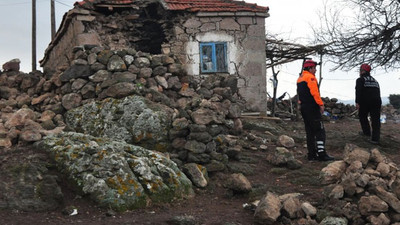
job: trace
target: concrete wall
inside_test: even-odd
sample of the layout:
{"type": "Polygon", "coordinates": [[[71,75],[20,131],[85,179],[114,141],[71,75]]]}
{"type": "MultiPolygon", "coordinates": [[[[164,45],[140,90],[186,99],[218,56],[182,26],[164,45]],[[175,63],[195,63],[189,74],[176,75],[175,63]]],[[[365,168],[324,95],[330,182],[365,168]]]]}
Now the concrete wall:
{"type": "Polygon", "coordinates": [[[265,43],[265,17],[253,17],[249,16],[237,17],[228,16],[224,17],[220,16],[207,16],[203,14],[202,16],[193,16],[189,18],[181,24],[176,24],[174,29],[175,33],[175,39],[170,41],[170,51],[179,58],[184,65],[188,74],[199,77],[206,76],[212,76],[212,74],[200,74],[200,42],[227,42],[227,55],[228,69],[229,75],[239,76],[239,93],[247,102],[246,111],[266,112],[267,107],[266,100],[266,66],[265,43]]]}

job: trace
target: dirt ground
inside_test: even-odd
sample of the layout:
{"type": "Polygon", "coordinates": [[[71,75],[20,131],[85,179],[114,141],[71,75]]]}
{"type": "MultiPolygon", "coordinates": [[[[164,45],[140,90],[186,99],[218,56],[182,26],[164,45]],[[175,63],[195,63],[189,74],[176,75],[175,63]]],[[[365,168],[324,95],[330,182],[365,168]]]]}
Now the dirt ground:
{"type": "MultiPolygon", "coordinates": [[[[303,163],[302,169],[293,170],[273,167],[266,159],[267,154],[276,147],[273,139],[269,142],[267,150],[254,150],[244,148],[240,160],[230,161],[229,172],[241,172],[248,178],[253,187],[253,192],[246,194],[233,193],[224,186],[227,174],[223,173],[210,174],[210,183],[205,189],[195,189],[195,198],[180,200],[167,204],[153,205],[145,209],[135,210],[122,213],[118,213],[105,209],[98,208],[84,197],[79,196],[72,192],[65,183],[60,182],[65,199],[63,207],[54,211],[37,213],[5,210],[0,211],[0,225],[29,224],[83,224],[87,225],[102,224],[192,224],[219,225],[247,225],[255,223],[252,210],[243,208],[243,205],[260,199],[268,191],[272,191],[278,194],[297,192],[304,194],[301,200],[306,200],[318,208],[324,208],[323,188],[318,179],[319,171],[329,163],[325,162],[308,162],[305,157],[306,153],[304,133],[302,122],[281,120],[272,122],[284,129],[283,134],[293,137],[296,142],[296,146],[293,150],[295,157],[303,163]],[[62,212],[69,207],[77,208],[78,215],[68,215],[62,212]],[[183,218],[187,220],[177,223],[177,218],[183,218]]],[[[395,163],[400,162],[400,124],[393,121],[382,124],[381,137],[381,145],[377,146],[368,143],[366,139],[357,134],[360,129],[358,120],[351,118],[333,121],[326,121],[325,126],[327,134],[327,152],[337,159],[341,159],[343,150],[346,143],[351,143],[368,149],[377,148],[385,155],[389,156],[395,163]]],[[[255,131],[246,131],[256,133],[260,136],[265,136],[266,132],[261,130],[255,131]]]]}

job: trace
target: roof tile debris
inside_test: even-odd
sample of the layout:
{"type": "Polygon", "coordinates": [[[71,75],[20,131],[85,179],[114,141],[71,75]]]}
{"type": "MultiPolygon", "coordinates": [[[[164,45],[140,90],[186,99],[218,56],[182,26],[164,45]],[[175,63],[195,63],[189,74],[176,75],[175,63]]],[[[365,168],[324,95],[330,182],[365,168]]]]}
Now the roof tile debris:
{"type": "Polygon", "coordinates": [[[258,6],[257,4],[253,4],[247,3],[243,1],[223,0],[164,0],[170,10],[186,10],[194,12],[202,11],[211,12],[222,12],[226,11],[233,12],[241,12],[239,11],[248,12],[259,12],[261,13],[268,12],[269,8],[267,7],[258,6]]]}
{"type": "MultiPolygon", "coordinates": [[[[269,7],[258,6],[257,4],[248,3],[244,1],[224,0],[160,0],[163,1],[169,10],[183,11],[198,12],[243,12],[266,13],[269,11],[269,7]]],[[[97,4],[113,4],[117,5],[134,4],[136,0],[86,0],[76,2],[75,5],[83,6],[88,3],[97,4]]]]}

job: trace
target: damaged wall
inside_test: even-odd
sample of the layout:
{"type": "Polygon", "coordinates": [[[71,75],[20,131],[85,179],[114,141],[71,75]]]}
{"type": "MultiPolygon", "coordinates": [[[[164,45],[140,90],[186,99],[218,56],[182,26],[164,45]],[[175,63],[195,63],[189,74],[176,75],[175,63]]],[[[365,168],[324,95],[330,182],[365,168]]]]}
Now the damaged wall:
{"type": "Polygon", "coordinates": [[[259,17],[244,16],[240,17],[224,16],[219,16],[219,14],[211,14],[199,14],[177,24],[176,23],[174,29],[175,35],[172,41],[170,39],[171,52],[180,59],[185,66],[189,75],[200,76],[208,76],[200,73],[200,51],[199,44],[206,42],[223,42],[227,43],[227,52],[228,74],[239,76],[239,84],[238,82],[239,93],[247,102],[247,106],[246,110],[266,112],[266,91],[265,36],[265,18],[259,17]]]}
{"type": "Polygon", "coordinates": [[[106,6],[91,10],[76,7],[70,11],[64,16],[63,21],[54,39],[46,50],[44,58],[40,61],[46,75],[47,74],[59,74],[72,64],[73,54],[73,48],[87,45],[92,46],[101,46],[111,50],[118,50],[128,48],[133,48],[139,51],[155,54],[161,54],[161,44],[166,42],[166,35],[171,36],[172,32],[167,28],[172,27],[173,18],[166,19],[169,14],[160,12],[163,8],[157,3],[148,1],[139,6],[134,6],[119,8],[114,8],[110,11],[106,6]]]}
{"type": "Polygon", "coordinates": [[[139,51],[155,54],[174,54],[185,67],[187,73],[201,80],[216,73],[202,73],[200,67],[200,43],[209,42],[223,42],[227,45],[226,54],[227,70],[223,73],[238,76],[239,95],[248,102],[245,111],[253,111],[266,112],[266,100],[265,22],[265,16],[257,16],[253,13],[222,13],[214,12],[203,13],[199,12],[195,14],[186,12],[169,11],[164,9],[157,1],[136,6],[115,9],[111,11],[104,9],[89,10],[78,8],[71,10],[64,18],[62,25],[55,38],[46,51],[45,58],[41,61],[45,74],[58,74],[64,71],[72,62],[73,49],[75,46],[96,45],[112,50],[117,50],[127,48],[133,48],[139,51]]]}

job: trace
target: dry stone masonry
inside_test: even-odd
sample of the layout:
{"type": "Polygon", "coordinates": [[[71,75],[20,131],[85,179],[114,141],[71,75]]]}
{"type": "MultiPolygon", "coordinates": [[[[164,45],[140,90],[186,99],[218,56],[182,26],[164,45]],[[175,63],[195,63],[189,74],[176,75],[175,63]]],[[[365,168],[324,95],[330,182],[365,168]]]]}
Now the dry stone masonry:
{"type": "MultiPolygon", "coordinates": [[[[59,75],[53,76],[45,76],[38,71],[28,74],[17,71],[8,71],[1,74],[2,131],[1,146],[8,148],[16,144],[22,145],[37,142],[36,147],[47,149],[58,161],[58,168],[66,173],[76,183],[78,188],[103,206],[121,210],[143,207],[143,203],[150,202],[142,193],[143,198],[136,200],[120,194],[129,180],[127,176],[132,177],[128,169],[123,169],[124,173],[118,174],[122,179],[114,178],[114,186],[109,176],[95,175],[96,171],[90,171],[86,160],[74,162],[74,157],[87,159],[93,156],[105,159],[105,154],[115,155],[111,147],[96,148],[91,146],[89,134],[96,136],[96,141],[108,138],[145,147],[151,151],[155,150],[165,152],[173,161],[168,167],[176,163],[180,166],[190,163],[198,164],[197,169],[185,170],[195,185],[203,187],[207,184],[207,171],[220,171],[225,169],[231,152],[240,151],[240,146],[228,135],[241,132],[240,116],[242,104],[236,93],[237,81],[235,77],[227,75],[211,76],[202,80],[193,80],[182,71],[180,64],[176,63],[172,55],[153,55],[129,49],[117,51],[112,51],[94,46],[75,47],[75,58],[72,65],[59,75]],[[82,144],[89,147],[87,155],[73,151],[66,157],[53,153],[65,148],[71,150],[70,146],[78,146],[82,144]],[[87,189],[94,181],[102,191],[87,189]],[[84,137],[72,139],[66,137],[80,135],[74,132],[85,133],[84,137]],[[61,139],[52,142],[57,133],[61,139]],[[73,131],[74,135],[62,132],[73,131]],[[101,188],[105,187],[111,188],[107,191],[101,188]]],[[[172,188],[167,184],[168,188],[151,193],[152,189],[144,188],[145,192],[152,196],[152,201],[167,201],[173,198],[183,198],[181,191],[176,192],[172,190],[192,190],[186,186],[187,182],[182,182],[176,187],[172,188]]],[[[113,174],[113,169],[102,166],[103,170],[113,174]]],[[[158,176],[146,176],[148,180],[158,176]]],[[[142,181],[141,186],[147,186],[142,181]]],[[[184,178],[183,172],[179,177],[184,178]]]]}
{"type": "MultiPolygon", "coordinates": [[[[184,70],[191,76],[198,78],[208,73],[200,71],[201,55],[199,47],[201,43],[226,43],[226,69],[223,73],[238,77],[238,93],[247,100],[245,106],[248,111],[266,111],[265,44],[265,17],[269,16],[266,8],[264,13],[246,12],[242,10],[238,12],[203,12],[179,10],[177,11],[166,9],[164,5],[158,1],[149,0],[147,1],[135,1],[130,4],[126,4],[108,1],[107,4],[100,4],[101,1],[87,1],[78,5],[67,13],[55,37],[46,50],[45,55],[41,62],[44,72],[49,75],[58,74],[70,66],[72,59],[77,58],[71,50],[72,46],[102,46],[110,50],[115,51],[122,49],[132,48],[138,51],[153,54],[174,54],[176,62],[181,64],[184,70]]],[[[123,65],[118,63],[118,57],[114,56],[116,65],[109,65],[115,70],[123,69],[118,67],[123,65]]],[[[144,77],[150,71],[146,70],[141,72],[144,77]]],[[[155,73],[163,73],[162,68],[158,68],[155,73]]],[[[129,57],[123,60],[133,60],[129,57]]],[[[147,64],[147,62],[135,62],[147,64]]]]}

